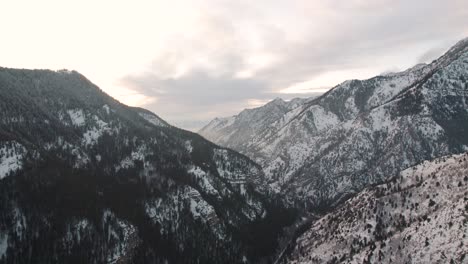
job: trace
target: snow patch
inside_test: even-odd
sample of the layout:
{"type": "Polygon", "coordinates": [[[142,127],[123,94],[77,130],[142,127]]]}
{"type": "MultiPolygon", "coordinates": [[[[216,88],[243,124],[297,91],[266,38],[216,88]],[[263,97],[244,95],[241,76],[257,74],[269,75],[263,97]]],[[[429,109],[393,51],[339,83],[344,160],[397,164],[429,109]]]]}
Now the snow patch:
{"type": "Polygon", "coordinates": [[[109,249],[109,254],[107,257],[107,263],[113,264],[118,262],[124,257],[128,255],[133,247],[138,243],[135,239],[137,231],[136,227],[124,220],[120,219],[111,211],[107,209],[103,213],[103,225],[106,226],[107,224],[108,243],[112,243],[109,249]]]}
{"type": "Polygon", "coordinates": [[[213,206],[206,202],[197,190],[189,186],[185,186],[168,193],[164,198],[159,198],[149,201],[145,205],[145,209],[148,216],[156,223],[161,224],[161,234],[172,232],[176,232],[180,228],[179,223],[181,217],[186,217],[181,214],[182,211],[185,212],[185,207],[194,218],[197,219],[206,224],[219,239],[221,240],[225,239],[226,235],[225,227],[221,220],[218,217],[213,206]]]}
{"type": "Polygon", "coordinates": [[[188,170],[188,172],[194,175],[198,181],[200,186],[204,190],[209,194],[215,195],[219,195],[218,191],[214,188],[208,177],[208,174],[200,168],[196,166],[195,166],[188,170]]]}
{"type": "Polygon", "coordinates": [[[110,108],[106,103],[103,107],[103,108],[109,116],[110,113],[110,108]]]}
{"type": "Polygon", "coordinates": [[[213,207],[208,203],[204,200],[202,198],[200,193],[196,190],[190,187],[189,186],[190,192],[189,190],[188,194],[190,201],[190,210],[194,218],[202,220],[204,222],[206,222],[212,215],[216,215],[216,213],[213,207]]]}
{"type": "Polygon", "coordinates": [[[87,146],[90,145],[97,143],[98,139],[106,132],[110,131],[110,129],[107,123],[101,120],[96,116],[94,116],[94,120],[96,121],[96,126],[95,126],[87,131],[83,134],[83,144],[87,146]]]}
{"type": "Polygon", "coordinates": [[[0,233],[0,258],[1,258],[6,255],[6,253],[8,246],[8,234],[4,234],[0,233]]]}
{"type": "Polygon", "coordinates": [[[78,126],[83,126],[85,123],[85,115],[82,109],[74,109],[72,110],[68,110],[67,112],[70,117],[71,120],[73,125],[78,126]]]}
{"type": "Polygon", "coordinates": [[[145,113],[139,112],[138,114],[146,120],[156,126],[164,127],[168,127],[167,126],[164,121],[159,118],[156,116],[152,114],[145,113]]]}
{"type": "Polygon", "coordinates": [[[336,125],[340,122],[339,118],[334,114],[331,112],[327,111],[320,106],[314,106],[308,111],[313,114],[314,122],[314,124],[318,131],[321,131],[327,129],[336,125]]]}
{"type": "Polygon", "coordinates": [[[0,179],[6,177],[10,172],[14,172],[21,169],[22,165],[23,153],[26,152],[25,148],[20,144],[16,142],[12,142],[9,147],[7,144],[0,148],[0,179]]]}
{"type": "Polygon", "coordinates": [[[193,149],[193,147],[190,140],[187,140],[185,143],[185,147],[189,153],[192,153],[193,149]]]}

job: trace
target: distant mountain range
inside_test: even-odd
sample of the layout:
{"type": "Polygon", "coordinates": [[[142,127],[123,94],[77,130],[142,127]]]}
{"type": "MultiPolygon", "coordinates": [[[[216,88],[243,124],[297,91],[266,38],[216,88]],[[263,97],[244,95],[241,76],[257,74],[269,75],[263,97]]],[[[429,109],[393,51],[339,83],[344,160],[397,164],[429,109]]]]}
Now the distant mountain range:
{"type": "Polygon", "coordinates": [[[386,74],[366,80],[352,80],[344,82],[318,98],[293,100],[288,103],[278,99],[258,108],[244,111],[237,116],[216,119],[198,132],[204,137],[220,145],[234,149],[250,157],[262,166],[270,185],[278,192],[285,195],[292,204],[308,208],[327,207],[372,184],[382,182],[404,169],[430,159],[453,153],[468,151],[468,38],[459,42],[441,57],[430,64],[420,64],[403,72],[386,74]]]}

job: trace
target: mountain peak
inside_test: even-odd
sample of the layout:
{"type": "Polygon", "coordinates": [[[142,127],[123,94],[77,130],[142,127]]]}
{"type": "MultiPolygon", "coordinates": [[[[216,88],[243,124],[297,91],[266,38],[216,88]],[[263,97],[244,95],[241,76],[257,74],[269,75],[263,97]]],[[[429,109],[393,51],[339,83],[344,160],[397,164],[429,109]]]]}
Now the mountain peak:
{"type": "Polygon", "coordinates": [[[270,102],[278,103],[283,102],[285,101],[281,98],[279,97],[277,97],[275,98],[270,102]]]}

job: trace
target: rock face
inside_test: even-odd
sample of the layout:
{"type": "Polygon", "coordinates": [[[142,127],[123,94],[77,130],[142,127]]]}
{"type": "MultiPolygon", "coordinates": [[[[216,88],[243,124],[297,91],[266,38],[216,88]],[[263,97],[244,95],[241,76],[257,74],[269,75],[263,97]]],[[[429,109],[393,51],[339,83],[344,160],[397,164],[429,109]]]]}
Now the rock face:
{"type": "Polygon", "coordinates": [[[216,146],[197,135],[174,127],[147,110],[125,106],[107,95],[80,74],[68,71],[0,69],[0,263],[184,263],[257,262],[266,261],[273,252],[279,230],[290,221],[289,212],[284,210],[274,197],[265,181],[261,168],[248,158],[231,150],[216,146]]]}
{"type": "Polygon", "coordinates": [[[466,263],[468,259],[468,227],[467,223],[468,201],[468,153],[440,158],[432,161],[427,161],[405,170],[384,184],[367,188],[332,212],[324,216],[313,224],[311,228],[298,238],[289,260],[284,259],[283,263],[432,263],[466,263]]]}
{"type": "Polygon", "coordinates": [[[384,75],[365,80],[352,80],[344,82],[318,98],[303,101],[292,107],[273,108],[274,101],[261,108],[250,110],[250,115],[255,117],[254,121],[245,120],[239,116],[213,122],[199,132],[219,145],[235,149],[257,161],[262,166],[271,187],[284,194],[293,203],[310,209],[329,205],[372,184],[381,182],[401,171],[422,161],[453,153],[459,153],[468,149],[468,38],[458,43],[439,59],[427,65],[418,65],[403,72],[384,75]],[[256,120],[263,120],[261,128],[252,133],[241,133],[249,129],[247,124],[257,124],[256,120]],[[239,138],[243,138],[243,144],[239,143],[239,138]]]}

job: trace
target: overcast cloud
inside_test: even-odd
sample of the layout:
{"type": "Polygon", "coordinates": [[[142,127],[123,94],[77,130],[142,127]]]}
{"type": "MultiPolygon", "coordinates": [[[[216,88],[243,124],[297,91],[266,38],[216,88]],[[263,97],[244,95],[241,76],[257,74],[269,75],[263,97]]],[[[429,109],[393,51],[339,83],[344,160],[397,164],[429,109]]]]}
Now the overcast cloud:
{"type": "Polygon", "coordinates": [[[365,78],[387,71],[402,70],[417,63],[431,61],[439,56],[458,39],[468,36],[468,3],[464,1],[347,1],[241,1],[235,4],[222,1],[205,2],[206,9],[201,9],[199,20],[181,34],[167,41],[166,46],[144,71],[121,78],[123,85],[154,99],[147,107],[174,122],[181,123],[185,120],[208,120],[215,117],[234,114],[246,107],[251,107],[276,97],[290,98],[296,96],[309,96],[317,92],[321,92],[349,78],[365,78]]]}
{"type": "Polygon", "coordinates": [[[288,99],[299,96],[305,97],[321,93],[347,79],[371,77],[383,72],[403,70],[418,63],[431,61],[439,56],[458,40],[468,36],[468,2],[464,0],[371,0],[329,0],[325,1],[313,0],[248,0],[228,1],[224,0],[122,1],[98,1],[84,0],[73,6],[73,11],[64,1],[46,0],[25,9],[20,0],[0,5],[1,10],[10,10],[0,17],[0,28],[5,36],[0,54],[7,67],[71,68],[80,71],[106,91],[124,103],[141,106],[153,111],[172,123],[194,130],[215,117],[235,114],[245,108],[258,106],[276,97],[288,99]],[[35,43],[34,48],[26,43],[35,43]],[[28,19],[26,24],[22,16],[28,19]]]}

